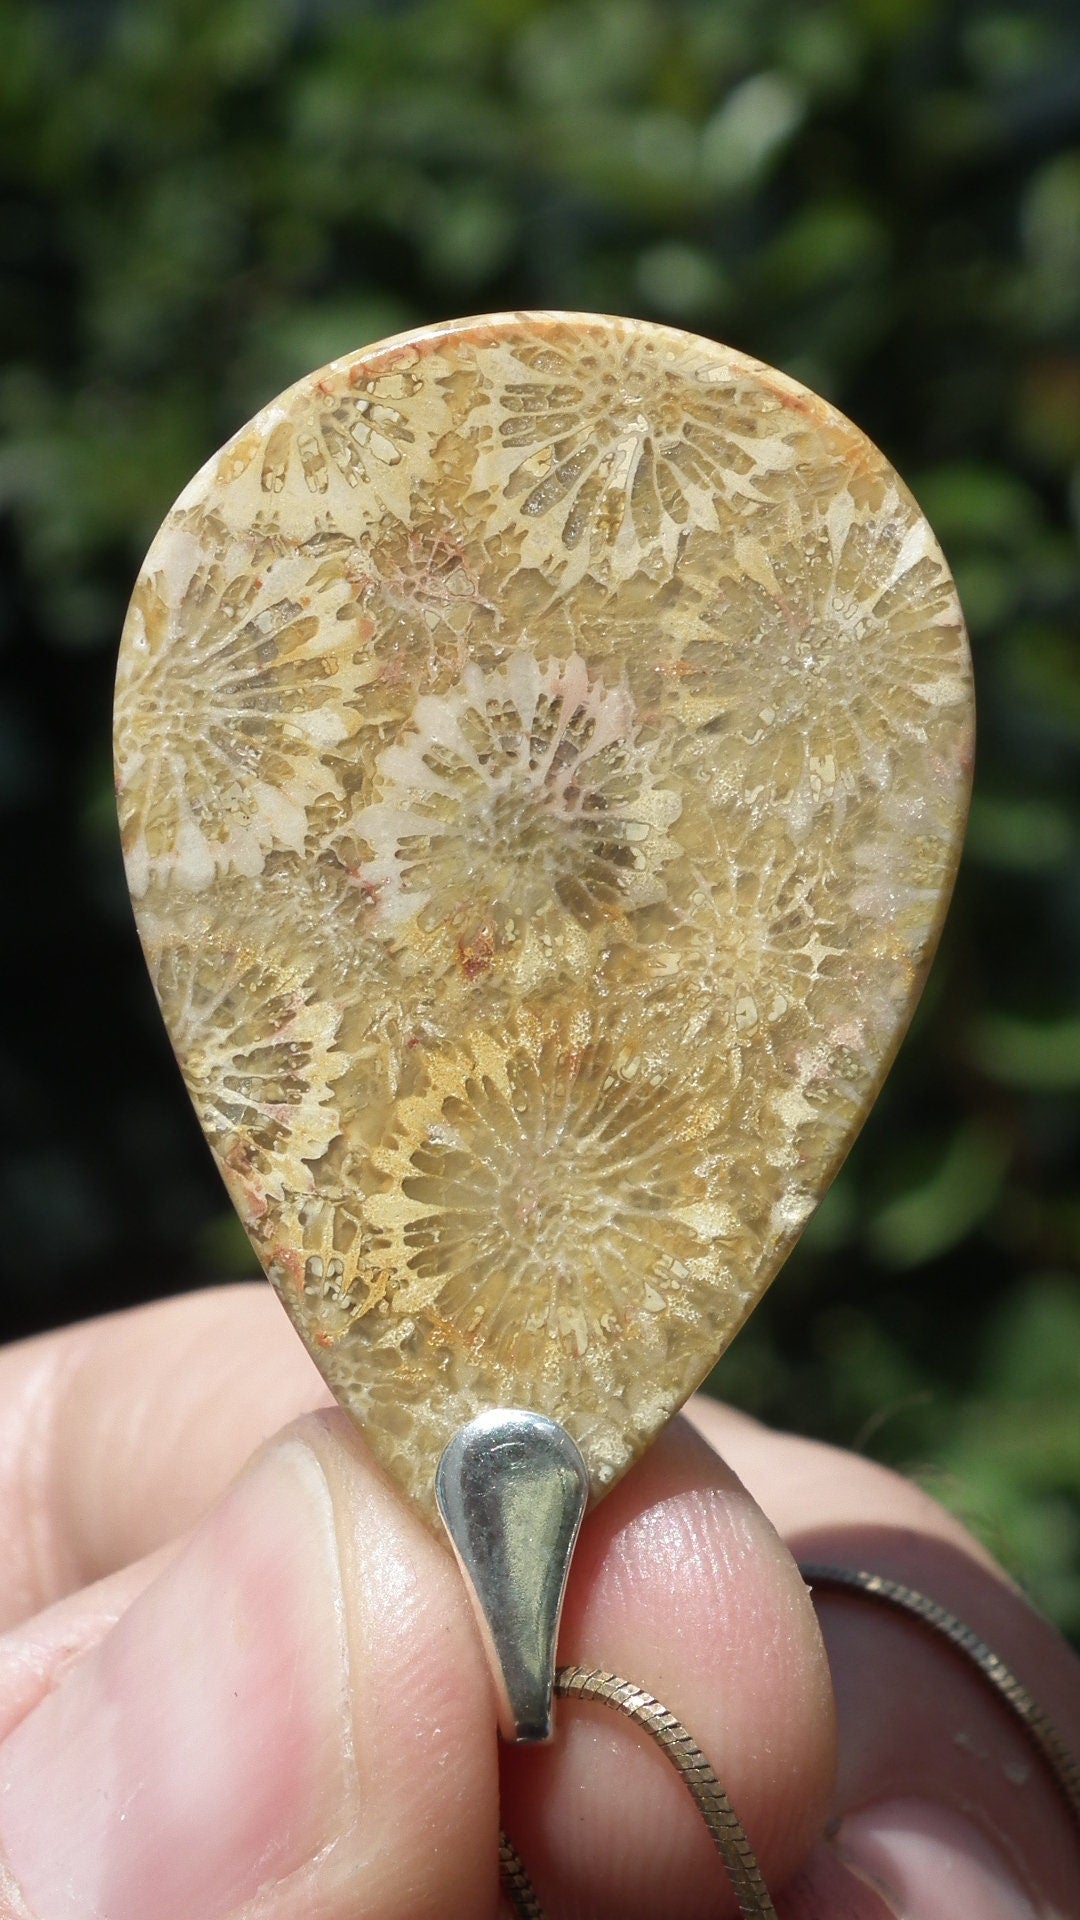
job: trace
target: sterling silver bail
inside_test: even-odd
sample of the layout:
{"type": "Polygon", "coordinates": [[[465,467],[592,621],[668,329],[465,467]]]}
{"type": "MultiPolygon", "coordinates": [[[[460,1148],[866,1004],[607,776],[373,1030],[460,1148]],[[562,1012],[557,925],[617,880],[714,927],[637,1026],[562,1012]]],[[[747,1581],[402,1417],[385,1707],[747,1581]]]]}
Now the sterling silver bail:
{"type": "Polygon", "coordinates": [[[436,1474],[436,1500],[476,1611],[498,1695],[500,1731],[506,1741],[540,1743],[552,1738],[556,1642],[568,1571],[589,1494],[587,1472],[576,1443],[558,1423],[525,1409],[496,1409],[481,1414],[460,1428],[444,1450],[436,1474]]]}

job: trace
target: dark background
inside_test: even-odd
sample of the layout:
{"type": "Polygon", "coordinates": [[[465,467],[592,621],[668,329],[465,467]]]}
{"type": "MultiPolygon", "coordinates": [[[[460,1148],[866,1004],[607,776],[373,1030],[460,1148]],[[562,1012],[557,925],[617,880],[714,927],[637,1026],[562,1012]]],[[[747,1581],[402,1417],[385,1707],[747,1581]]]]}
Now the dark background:
{"type": "Polygon", "coordinates": [[[718,1371],[717,1388],[752,1411],[905,1465],[966,1516],[1067,1628],[1080,1631],[1080,1197],[1076,1182],[1080,1114],[1080,8],[1068,0],[569,0],[449,0],[377,5],[328,0],[130,0],[112,5],[0,0],[0,885],[6,997],[0,1068],[7,1146],[0,1182],[0,1331],[8,1336],[254,1268],[187,1107],[142,971],[118,858],[109,767],[110,678],[127,594],[152,531],[187,477],[264,399],[323,360],[408,325],[512,305],[597,309],[659,318],[716,336],[781,366],[833,399],[877,440],[915,488],[949,552],[972,628],[980,702],[980,763],[968,851],[948,934],[911,1038],[851,1161],[780,1281],[718,1371]]]}

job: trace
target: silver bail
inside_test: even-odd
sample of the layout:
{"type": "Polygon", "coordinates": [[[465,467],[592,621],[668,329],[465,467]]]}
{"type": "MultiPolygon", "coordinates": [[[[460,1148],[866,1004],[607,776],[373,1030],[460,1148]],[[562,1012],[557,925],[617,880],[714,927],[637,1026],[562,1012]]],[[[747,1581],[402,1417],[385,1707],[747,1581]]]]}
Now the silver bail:
{"type": "Polygon", "coordinates": [[[521,1409],[496,1409],[478,1415],[459,1430],[444,1449],[436,1474],[436,1498],[480,1625],[498,1695],[500,1732],[507,1741],[536,1743],[551,1739],[556,1642],[568,1571],[589,1493],[587,1471],[575,1442],[559,1424],[543,1416],[521,1409]]]}

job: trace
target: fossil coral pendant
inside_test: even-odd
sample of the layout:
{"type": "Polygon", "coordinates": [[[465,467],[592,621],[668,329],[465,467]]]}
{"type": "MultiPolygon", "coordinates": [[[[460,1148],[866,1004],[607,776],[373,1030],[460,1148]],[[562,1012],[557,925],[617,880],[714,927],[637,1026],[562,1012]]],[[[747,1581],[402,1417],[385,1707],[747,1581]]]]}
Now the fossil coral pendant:
{"type": "Polygon", "coordinates": [[[847,420],[790,379],[723,347],[655,325],[591,316],[516,313],[423,330],[334,362],[269,404],[186,488],[151,547],[125,625],[117,688],[116,761],[125,860],[149,967],[193,1101],[258,1256],[328,1382],[407,1494],[432,1516],[436,1464],[452,1436],[485,1410],[524,1407],[557,1423],[577,1442],[594,1498],[617,1478],[713,1365],[774,1275],[853,1142],[911,1014],[942,922],[966,810],[973,735],[968,653],[953,584],[931,530],[891,466],[847,420]]]}

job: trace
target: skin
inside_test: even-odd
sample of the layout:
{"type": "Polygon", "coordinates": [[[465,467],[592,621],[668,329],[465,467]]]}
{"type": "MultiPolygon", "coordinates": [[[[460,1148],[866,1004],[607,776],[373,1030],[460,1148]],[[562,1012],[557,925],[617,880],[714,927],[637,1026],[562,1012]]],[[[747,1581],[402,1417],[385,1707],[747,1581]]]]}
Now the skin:
{"type": "MultiPolygon", "coordinates": [[[[553,1920],[702,1920],[734,1911],[722,1872],[680,1782],[635,1730],[597,1707],[563,1704],[556,1743],[546,1750],[500,1750],[479,1639],[452,1558],[389,1486],[325,1391],[267,1287],[216,1289],[44,1336],[0,1356],[0,1920],[497,1920],[496,1835],[502,1817],[553,1920]]],[[[692,1727],[747,1827],[782,1920],[1019,1920],[1080,1915],[1080,1845],[1058,1794],[1005,1712],[948,1648],[864,1601],[807,1593],[794,1557],[873,1567],[930,1593],[968,1620],[1048,1706],[1069,1746],[1080,1752],[1080,1677],[1074,1657],[962,1527],[910,1484],[860,1458],[772,1432],[715,1404],[697,1401],[587,1521],[572,1572],[559,1657],[613,1668],[655,1693],[692,1727]]]]}

